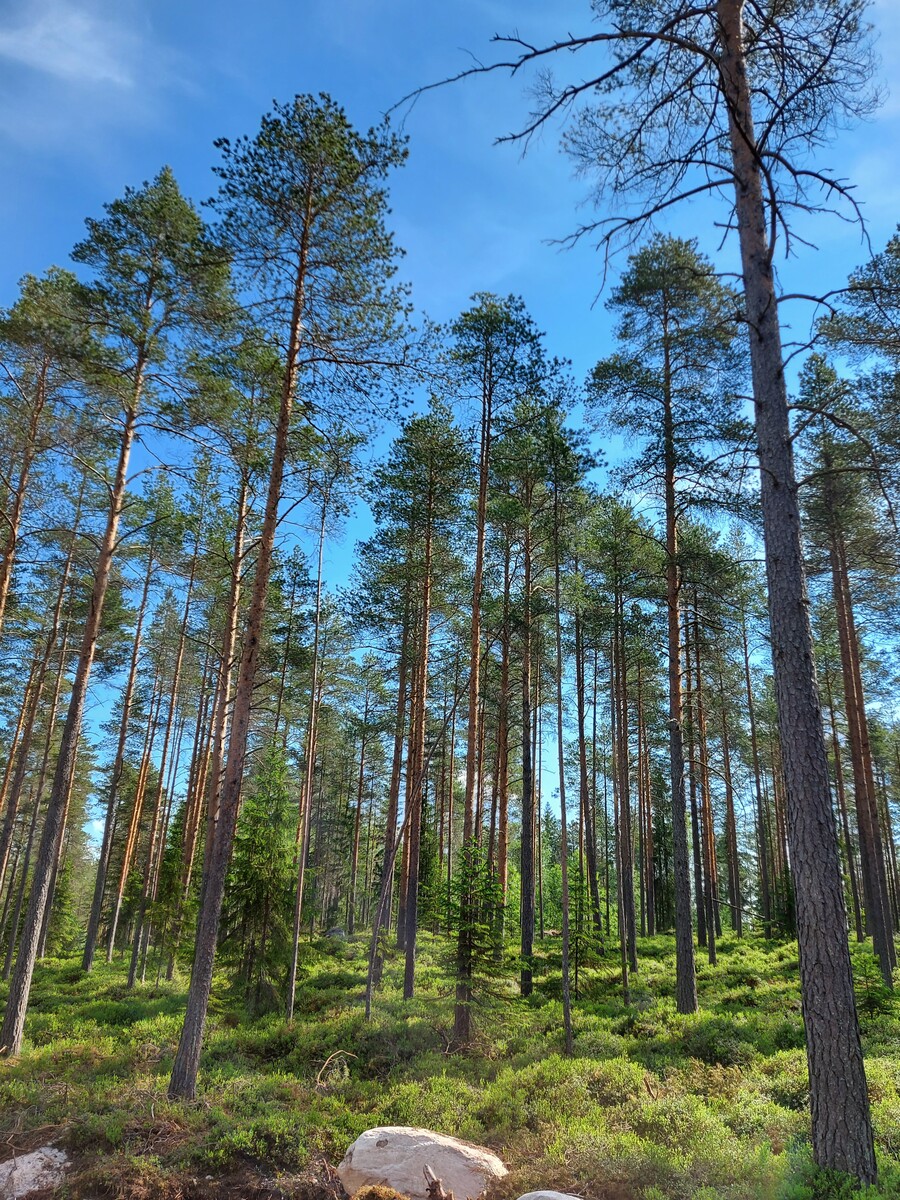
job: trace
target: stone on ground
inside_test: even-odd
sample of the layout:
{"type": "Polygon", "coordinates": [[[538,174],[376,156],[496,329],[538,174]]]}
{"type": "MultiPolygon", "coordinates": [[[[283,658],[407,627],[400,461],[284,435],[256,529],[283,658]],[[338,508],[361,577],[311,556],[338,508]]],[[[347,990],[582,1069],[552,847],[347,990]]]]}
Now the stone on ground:
{"type": "Polygon", "coordinates": [[[18,1156],[0,1165],[0,1195],[6,1200],[16,1200],[38,1190],[59,1187],[62,1183],[69,1160],[65,1153],[53,1147],[47,1146],[30,1153],[18,1156]]]}
{"type": "Polygon", "coordinates": [[[581,1200],[581,1198],[571,1194],[563,1193],[553,1190],[539,1190],[524,1194],[517,1199],[520,1200],[581,1200]]]}
{"type": "Polygon", "coordinates": [[[337,1169],[343,1187],[350,1196],[366,1185],[380,1185],[390,1187],[414,1200],[428,1200],[424,1170],[427,1164],[442,1183],[445,1190],[453,1193],[455,1200],[477,1200],[491,1182],[506,1175],[508,1170],[497,1156],[485,1148],[428,1130],[414,1127],[379,1127],[364,1132],[349,1148],[337,1169]]]}

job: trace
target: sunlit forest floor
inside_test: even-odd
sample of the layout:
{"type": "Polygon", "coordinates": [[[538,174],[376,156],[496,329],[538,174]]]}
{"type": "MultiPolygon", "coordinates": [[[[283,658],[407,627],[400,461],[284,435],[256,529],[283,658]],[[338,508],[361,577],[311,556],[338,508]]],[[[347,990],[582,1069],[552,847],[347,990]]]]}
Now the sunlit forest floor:
{"type": "MultiPolygon", "coordinates": [[[[186,979],[125,989],[121,964],[103,965],[85,978],[74,959],[39,966],[22,1056],[0,1064],[0,1159],[58,1138],[75,1160],[65,1192],[73,1197],[182,1198],[214,1196],[323,1197],[336,1194],[330,1170],[361,1131],[378,1124],[415,1124],[488,1145],[500,1153],[511,1169],[495,1200],[543,1187],[575,1192],[589,1200],[746,1200],[769,1197],[796,1200],[851,1195],[847,1182],[817,1178],[809,1167],[806,1071],[794,944],[724,939],[716,968],[699,964],[700,1013],[687,1017],[675,1014],[673,943],[666,937],[642,940],[640,968],[625,1005],[615,958],[597,958],[579,970],[574,1057],[564,1058],[558,946],[548,940],[532,998],[520,1000],[513,983],[514,964],[484,987],[477,1014],[478,1042],[463,1053],[448,1044],[453,1002],[448,943],[423,935],[415,1001],[402,1001],[402,960],[389,959],[370,1023],[362,1010],[367,948],[363,941],[322,941],[305,948],[294,1027],[276,1013],[248,1018],[244,998],[222,977],[214,994],[197,1102],[169,1103],[166,1088],[184,1009],[186,979]]],[[[900,1005],[880,988],[869,950],[853,948],[882,1180],[868,1196],[900,1198],[900,1005]]]]}

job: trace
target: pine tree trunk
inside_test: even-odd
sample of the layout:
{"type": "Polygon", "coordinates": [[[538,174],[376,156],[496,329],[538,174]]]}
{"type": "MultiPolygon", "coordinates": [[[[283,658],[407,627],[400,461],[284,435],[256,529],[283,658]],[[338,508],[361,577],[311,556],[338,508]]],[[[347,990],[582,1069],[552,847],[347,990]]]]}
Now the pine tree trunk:
{"type": "Polygon", "coordinates": [[[214,702],[216,686],[210,688],[211,660],[211,639],[205,651],[192,744],[193,748],[192,759],[189,771],[182,836],[180,881],[172,915],[172,934],[165,980],[172,981],[183,931],[184,912],[189,896],[206,792],[213,730],[210,721],[210,707],[214,702]]]}
{"type": "Polygon", "coordinates": [[[30,412],[24,447],[19,463],[19,476],[13,496],[12,507],[5,521],[7,534],[0,563],[0,630],[2,630],[18,544],[21,520],[32,468],[37,454],[37,435],[47,398],[47,374],[50,364],[45,358],[38,376],[37,391],[30,412]]]}
{"type": "Polygon", "coordinates": [[[570,986],[570,905],[568,871],[568,828],[566,802],[563,707],[563,667],[561,601],[561,571],[559,543],[561,521],[558,486],[554,490],[554,548],[556,675],[557,756],[560,811],[560,850],[562,919],[561,958],[563,1020],[566,1055],[574,1053],[574,1038],[572,1020],[570,986]]]}
{"type": "Polygon", "coordinates": [[[634,862],[630,777],[628,682],[624,621],[624,600],[619,592],[615,600],[617,616],[616,651],[616,688],[618,749],[616,770],[619,804],[619,860],[620,882],[623,910],[623,924],[629,968],[633,972],[637,971],[636,923],[634,886],[634,862]]]}
{"type": "Polygon", "coordinates": [[[296,383],[306,261],[305,239],[297,272],[282,389],[267,494],[242,653],[234,699],[230,738],[218,814],[212,834],[201,893],[193,967],[185,1019],[169,1085],[170,1098],[194,1098],[211,987],[217,935],[226,879],[237,820],[251,718],[254,684],[259,660],[262,629],[278,519],[296,383]]]}
{"type": "Polygon", "coordinates": [[[1,945],[5,936],[13,896],[19,876],[18,872],[23,849],[21,839],[16,845],[11,865],[7,877],[6,893],[4,897],[2,911],[0,915],[0,943],[1,945]]]}
{"type": "MultiPolygon", "coordinates": [[[[620,970],[623,1004],[630,1004],[628,942],[628,935],[625,915],[622,814],[621,787],[621,748],[620,735],[621,711],[618,698],[619,679],[617,636],[614,632],[610,648],[610,716],[612,751],[612,767],[614,830],[614,849],[616,876],[616,904],[620,970]]],[[[618,603],[614,601],[614,613],[617,622],[618,603]]]]}
{"type": "Polygon", "coordinates": [[[878,812],[860,665],[859,646],[855,626],[845,552],[840,534],[833,533],[830,550],[830,561],[842,665],[842,677],[859,833],[866,916],[885,986],[893,987],[892,973],[896,963],[883,848],[878,812]]]}
{"type": "Polygon", "coordinates": [[[722,728],[721,738],[726,799],[726,822],[725,831],[728,862],[729,897],[731,914],[732,928],[739,938],[743,936],[743,918],[739,860],[728,723],[728,716],[724,680],[720,671],[719,680],[719,693],[722,728]]]}
{"type": "MultiPolygon", "coordinates": [[[[34,664],[26,689],[4,776],[2,796],[6,803],[3,824],[0,830],[0,890],[2,890],[18,807],[28,764],[28,757],[39,707],[42,703],[44,682],[58,637],[62,611],[69,585],[87,477],[82,476],[73,516],[72,533],[60,580],[44,654],[40,662],[34,664]],[[16,758],[16,768],[9,791],[10,771],[16,758]]],[[[58,699],[61,683],[61,674],[65,669],[65,648],[68,644],[69,619],[67,618],[56,679],[54,696],[58,699]]],[[[51,711],[56,714],[56,698],[51,711]]]]}
{"type": "Polygon", "coordinates": [[[209,857],[215,840],[215,829],[218,821],[226,753],[226,739],[229,722],[230,696],[237,646],[242,584],[242,566],[245,553],[245,539],[247,527],[249,482],[248,473],[242,471],[236,510],[235,531],[228,604],[223,632],[209,768],[204,847],[203,874],[207,873],[209,857]]]}
{"type": "Polygon", "coordinates": [[[112,960],[124,896],[139,838],[143,804],[152,763],[152,756],[163,698],[161,686],[157,696],[157,687],[162,683],[157,672],[152,683],[146,733],[123,853],[115,899],[113,906],[107,942],[107,963],[112,960]]]}
{"type": "Polygon", "coordinates": [[[165,829],[160,827],[165,792],[164,777],[169,760],[170,741],[174,724],[192,600],[199,559],[202,516],[195,541],[173,669],[166,724],[147,855],[147,863],[143,878],[141,899],[137,918],[133,952],[128,981],[128,988],[134,987],[138,953],[143,939],[146,949],[146,937],[150,931],[144,929],[147,907],[155,896],[154,861],[160,859],[164,845],[165,829]],[[163,844],[157,849],[157,838],[161,834],[163,844]]]}
{"type": "Polygon", "coordinates": [[[35,835],[41,810],[42,789],[38,789],[34,799],[29,825],[21,873],[17,883],[15,904],[13,909],[9,928],[7,948],[3,968],[3,980],[9,980],[15,958],[15,953],[19,938],[20,923],[34,844],[35,835]]]}
{"type": "Polygon", "coordinates": [[[588,773],[585,710],[585,670],[582,622],[580,612],[576,608],[575,617],[576,693],[577,710],[581,821],[584,835],[584,843],[593,922],[598,936],[602,930],[602,922],[600,906],[596,832],[592,809],[588,773]]]}
{"type": "Polygon", "coordinates": [[[835,783],[841,824],[843,834],[848,876],[850,884],[855,930],[858,943],[864,941],[864,937],[855,851],[850,828],[844,781],[843,767],[837,730],[833,698],[831,694],[830,683],[826,672],[827,699],[829,711],[834,762],[835,783]]]}
{"type": "Polygon", "coordinates": [[[756,825],[764,938],[772,938],[772,901],[766,815],[762,784],[762,775],[753,697],[745,613],[742,608],[741,622],[745,688],[751,745],[751,757],[756,803],[756,825]]]}
{"type": "MultiPolygon", "coordinates": [[[[414,748],[418,716],[417,704],[419,677],[419,662],[417,654],[413,659],[410,679],[409,724],[405,761],[404,830],[399,877],[396,931],[396,950],[403,952],[406,946],[407,906],[410,864],[410,838],[413,801],[414,765],[414,748]]],[[[415,609],[415,620],[418,624],[418,609],[415,609]]]]}
{"type": "Polygon", "coordinates": [[[522,812],[520,850],[520,943],[521,962],[520,991],[523,997],[531,995],[533,987],[533,959],[535,924],[535,787],[532,752],[531,669],[532,654],[531,603],[532,581],[532,561],[530,527],[526,526],[523,544],[523,606],[521,663],[522,747],[522,812]]]}
{"type": "Polygon", "coordinates": [[[683,1014],[697,1011],[697,1000],[690,892],[690,872],[687,841],[684,745],[684,722],[681,669],[681,637],[680,578],[675,480],[676,459],[672,397],[672,377],[668,326],[664,330],[664,400],[663,425],[664,449],[664,496],[666,531],[666,577],[670,786],[671,790],[676,959],[676,1009],[683,1014]]]}
{"type": "Polygon", "coordinates": [[[890,802],[884,765],[882,764],[879,777],[880,823],[884,831],[884,838],[888,875],[891,915],[895,932],[900,922],[900,875],[898,875],[898,864],[896,844],[890,808],[890,802]]]}
{"type": "Polygon", "coordinates": [[[122,712],[117,747],[110,780],[102,843],[98,860],[94,891],[82,960],[82,970],[88,973],[91,969],[99,932],[100,922],[110,859],[118,789],[124,767],[127,738],[148,597],[154,559],[152,547],[148,558],[133,644],[128,676],[122,702],[122,712]]]}
{"type": "Polygon", "coordinates": [[[537,638],[535,681],[532,708],[532,736],[531,759],[535,765],[534,782],[535,793],[534,810],[534,819],[536,830],[537,868],[537,899],[538,933],[541,942],[545,937],[543,872],[544,868],[543,841],[542,774],[543,740],[542,644],[542,639],[537,638]]]}
{"type": "Polygon", "coordinates": [[[501,673],[498,717],[497,776],[498,805],[497,876],[501,905],[499,916],[499,940],[502,944],[505,926],[508,885],[509,830],[508,821],[509,787],[509,712],[510,690],[510,627],[511,545],[507,535],[504,547],[504,582],[501,639],[501,673]]]}
{"type": "MultiPolygon", "coordinates": [[[[43,660],[33,656],[29,674],[22,695],[16,724],[6,752],[6,758],[0,790],[0,813],[3,817],[3,831],[0,835],[0,891],[2,891],[9,851],[11,832],[16,820],[18,802],[13,785],[11,801],[11,784],[15,773],[19,773],[20,765],[27,756],[21,754],[20,749],[24,737],[30,747],[30,736],[36,718],[39,690],[37,681],[43,660]]],[[[45,658],[50,659],[45,650],[45,658]]]]}
{"type": "Polygon", "coordinates": [[[448,915],[450,910],[452,897],[453,841],[454,798],[455,780],[457,703],[459,688],[459,656],[457,651],[454,664],[454,702],[450,718],[449,754],[447,812],[446,819],[447,826],[446,841],[447,860],[446,867],[446,894],[448,915]]]}
{"type": "Polygon", "coordinates": [[[649,738],[640,690],[641,678],[639,670],[638,734],[639,754],[638,758],[639,792],[641,796],[643,817],[642,822],[643,833],[642,872],[646,897],[646,912],[647,934],[654,936],[656,931],[655,858],[649,738]]]}
{"type": "Polygon", "coordinates": [[[406,900],[406,943],[404,983],[404,999],[411,999],[414,992],[416,946],[418,927],[418,902],[422,817],[424,797],[425,735],[430,637],[432,576],[432,516],[436,482],[431,478],[426,504],[425,537],[423,550],[421,606],[414,729],[411,741],[411,766],[407,767],[414,781],[415,791],[410,795],[409,844],[409,867],[406,900]]]}
{"type": "Polygon", "coordinates": [[[637,911],[640,938],[647,936],[647,887],[645,849],[645,824],[644,779],[643,763],[644,759],[642,703],[642,664],[638,658],[637,671],[636,702],[636,747],[635,780],[637,795],[637,846],[638,904],[637,911]]]}
{"type": "Polygon", "coordinates": [[[797,914],[802,1004],[807,1036],[813,1151],[818,1165],[846,1171],[867,1182],[876,1178],[874,1146],[851,971],[837,837],[828,784],[827,760],[816,681],[800,535],[799,510],[773,271],[767,232],[760,163],[756,147],[743,39],[742,0],[717,0],[721,45],[719,70],[728,113],[756,417],[775,683],[788,809],[788,823],[797,914]]]}
{"type": "MultiPolygon", "coordinates": [[[[383,846],[382,875],[389,871],[390,875],[386,882],[386,896],[390,898],[393,888],[394,847],[397,835],[399,811],[399,795],[403,761],[403,743],[407,717],[408,697],[407,683],[410,627],[411,621],[409,601],[405,605],[397,670],[398,686],[397,705],[394,732],[394,745],[383,846]]],[[[379,930],[388,928],[390,921],[390,905],[388,902],[380,911],[379,928],[374,930],[376,945],[379,930]]],[[[376,982],[380,975],[382,960],[380,954],[376,956],[376,982]]]]}
{"type": "Polygon", "coordinates": [[[39,938],[73,778],[78,741],[80,734],[89,681],[116,544],[119,522],[126,495],[127,468],[136,428],[136,409],[130,407],[126,413],[115,476],[110,489],[110,506],[97,564],[79,656],[72,685],[69,707],[63,728],[59,754],[34,871],[29,902],[0,1036],[0,1054],[15,1055],[21,1050],[25,1019],[39,938]]]}
{"type": "Polygon", "coordinates": [[[708,942],[700,823],[697,798],[698,792],[699,766],[697,759],[695,742],[696,720],[696,701],[693,683],[693,640],[690,634],[690,622],[686,615],[684,624],[685,636],[685,678],[688,700],[687,740],[688,744],[690,815],[691,820],[694,899],[697,923],[697,945],[705,948],[708,942]]]}
{"type": "MultiPolygon", "coordinates": [[[[33,801],[26,850],[22,867],[14,916],[10,932],[3,977],[8,980],[11,971],[28,873],[36,828],[46,783],[57,723],[59,704],[65,672],[69,637],[69,622],[67,618],[60,647],[53,693],[48,708],[49,718],[33,801]]],[[[4,908],[8,908],[12,887],[11,881],[4,908]]],[[[4,912],[4,927],[7,919],[4,912]]]]}
{"type": "Polygon", "coordinates": [[[357,880],[360,850],[361,825],[365,778],[367,739],[369,715],[369,686],[367,681],[365,687],[363,721],[360,743],[359,768],[357,780],[356,797],[349,878],[349,891],[347,903],[347,931],[349,936],[355,932],[356,914],[357,880]]]}
{"type": "Polygon", "coordinates": [[[709,780],[708,751],[706,732],[706,717],[703,693],[698,622],[695,598],[694,619],[695,710],[697,719],[697,743],[699,774],[700,818],[700,832],[705,885],[704,900],[707,934],[708,960],[711,966],[717,964],[717,953],[716,938],[722,934],[718,916],[718,892],[715,862],[715,839],[709,780]]]}
{"type": "MultiPolygon", "coordinates": [[[[36,669],[27,686],[19,721],[21,729],[21,737],[12,780],[8,795],[0,837],[0,890],[3,886],[16,821],[28,771],[31,746],[40,710],[45,699],[43,691],[47,671],[58,637],[60,612],[65,592],[61,586],[45,650],[40,662],[35,664],[36,669]]],[[[10,764],[13,757],[10,751],[10,764]]]]}
{"type": "Polygon", "coordinates": [[[466,761],[466,775],[462,854],[464,875],[460,901],[460,929],[457,941],[456,966],[456,999],[454,1019],[454,1039],[459,1045],[470,1042],[472,1027],[471,1015],[473,954],[471,930],[473,899],[469,880],[474,869],[473,845],[476,835],[480,834],[480,821],[476,822],[475,808],[481,793],[481,777],[478,767],[482,749],[482,729],[480,720],[481,600],[484,564],[487,498],[491,442],[492,396],[489,384],[485,389],[482,402],[479,467],[479,487],[476,517],[476,543],[472,595],[469,667],[469,692],[466,761]]]}
{"type": "Polygon", "coordinates": [[[287,983],[286,1018],[290,1023],[293,1019],[306,867],[309,852],[309,846],[320,699],[319,677],[320,673],[321,606],[327,504],[327,496],[323,495],[319,534],[312,672],[309,713],[305,752],[305,772],[298,816],[295,863],[297,875],[294,903],[291,960],[287,983]]]}

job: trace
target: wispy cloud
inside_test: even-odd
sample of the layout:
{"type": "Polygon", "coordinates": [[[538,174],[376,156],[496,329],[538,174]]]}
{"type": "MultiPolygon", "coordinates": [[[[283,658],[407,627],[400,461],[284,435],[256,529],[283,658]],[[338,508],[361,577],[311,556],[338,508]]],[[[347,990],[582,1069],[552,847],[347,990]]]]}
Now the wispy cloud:
{"type": "Polygon", "coordinates": [[[61,80],[75,83],[130,88],[134,86],[134,67],[139,49],[135,35],[128,26],[109,17],[89,5],[68,0],[44,0],[37,4],[30,4],[17,16],[13,14],[0,24],[0,57],[61,80]]]}
{"type": "Polygon", "coordinates": [[[49,151],[99,159],[106,156],[110,134],[160,124],[171,100],[189,90],[192,66],[184,54],[167,45],[154,31],[150,9],[138,0],[12,0],[0,5],[0,142],[20,153],[46,155],[49,151]]]}

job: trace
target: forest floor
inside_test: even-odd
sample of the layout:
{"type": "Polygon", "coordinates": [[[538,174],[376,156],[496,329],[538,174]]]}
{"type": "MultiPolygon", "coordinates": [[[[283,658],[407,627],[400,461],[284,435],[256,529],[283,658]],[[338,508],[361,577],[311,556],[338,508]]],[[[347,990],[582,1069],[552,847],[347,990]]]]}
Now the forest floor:
{"type": "MultiPolygon", "coordinates": [[[[338,1198],[332,1167],[362,1130],[381,1124],[418,1124],[495,1148],[511,1168],[494,1200],[547,1186],[596,1200],[812,1200],[851,1196],[847,1183],[812,1173],[808,1157],[807,1081],[794,944],[724,938],[717,966],[698,965],[700,1013],[680,1017],[673,1006],[673,943],[667,936],[643,940],[629,1004],[623,1003],[618,965],[611,955],[581,968],[574,1007],[575,1055],[564,1058],[558,946],[548,941],[532,998],[519,999],[511,973],[486,982],[476,1018],[478,1040],[463,1053],[449,1044],[453,998],[447,942],[423,935],[415,1000],[403,1003],[401,959],[389,961],[369,1024],[362,1011],[367,949],[364,941],[319,941],[305,948],[293,1028],[278,1014],[248,1017],[241,997],[221,977],[214,994],[197,1102],[171,1103],[165,1093],[185,1005],[185,979],[126,990],[121,963],[103,964],[85,978],[74,960],[39,964],[22,1056],[0,1063],[0,1160],[55,1139],[74,1159],[64,1194],[76,1197],[177,1200],[248,1197],[338,1198]]],[[[900,1198],[900,1002],[883,993],[868,949],[853,947],[870,1090],[882,1175],[867,1197],[900,1198]]]]}

